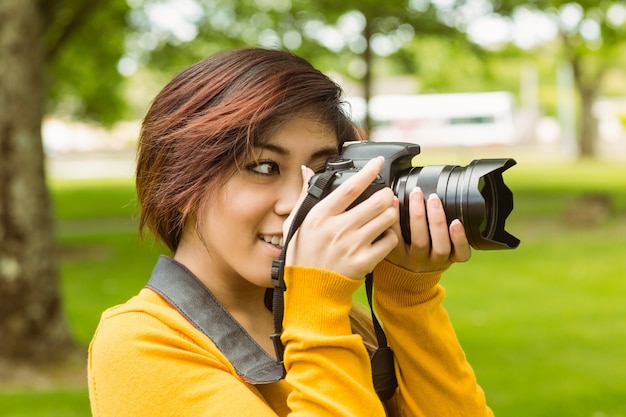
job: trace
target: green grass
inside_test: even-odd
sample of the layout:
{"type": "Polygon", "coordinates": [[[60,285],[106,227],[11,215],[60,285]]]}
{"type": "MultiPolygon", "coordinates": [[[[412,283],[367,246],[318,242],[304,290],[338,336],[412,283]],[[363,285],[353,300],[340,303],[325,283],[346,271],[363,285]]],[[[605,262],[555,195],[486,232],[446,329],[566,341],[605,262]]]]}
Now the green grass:
{"type": "Polygon", "coordinates": [[[114,180],[98,180],[84,181],[80,180],[64,181],[51,181],[50,186],[53,192],[56,215],[59,220],[96,219],[123,217],[132,218],[136,213],[136,200],[133,181],[129,179],[116,179],[114,180]]]}
{"type": "Polygon", "coordinates": [[[89,402],[86,389],[56,388],[47,390],[7,390],[0,393],[0,416],[7,417],[16,417],[20,416],[37,417],[85,417],[90,415],[89,406],[89,402]]]}
{"type": "MultiPolygon", "coordinates": [[[[506,182],[515,193],[515,208],[509,219],[507,229],[522,240],[520,248],[510,251],[475,251],[470,263],[454,266],[445,274],[442,282],[448,291],[445,302],[463,346],[493,409],[498,416],[626,417],[626,367],[622,364],[626,345],[626,301],[626,281],[622,276],[626,266],[626,164],[588,163],[526,166],[521,164],[505,173],[506,182]],[[613,204],[611,217],[589,225],[567,224],[565,213],[571,210],[578,197],[589,193],[609,195],[613,204]]],[[[133,185],[131,181],[107,182],[52,182],[61,250],[62,289],[68,319],[77,340],[84,345],[88,344],[103,309],[132,297],[144,284],[161,249],[150,241],[139,242],[136,231],[133,185]]],[[[0,416],[89,416],[86,386],[80,384],[45,388],[5,388],[0,391],[0,416]]]]}
{"type": "Polygon", "coordinates": [[[551,231],[549,227],[527,234],[524,244],[516,251],[504,253],[475,253],[474,260],[467,265],[456,266],[446,275],[444,283],[448,291],[446,303],[460,338],[496,413],[500,415],[514,415],[516,409],[533,416],[590,416],[597,415],[626,416],[626,405],[623,396],[626,391],[626,369],[621,365],[625,343],[623,328],[626,306],[622,297],[626,292],[626,282],[621,278],[624,267],[623,250],[626,246],[626,226],[623,220],[619,223],[612,221],[603,227],[603,233],[580,230],[551,231]]]}
{"type": "Polygon", "coordinates": [[[507,181],[516,194],[516,208],[511,216],[508,229],[523,241],[517,250],[502,252],[475,252],[470,263],[453,267],[443,278],[448,293],[445,304],[449,311],[460,339],[496,414],[503,416],[626,416],[626,367],[622,365],[626,336],[623,330],[626,316],[626,281],[622,278],[626,263],[626,165],[588,164],[552,169],[545,167],[522,167],[511,171],[507,181]],[[569,224],[564,213],[572,211],[578,197],[586,194],[605,194],[611,196],[613,216],[590,224],[569,224]]]}

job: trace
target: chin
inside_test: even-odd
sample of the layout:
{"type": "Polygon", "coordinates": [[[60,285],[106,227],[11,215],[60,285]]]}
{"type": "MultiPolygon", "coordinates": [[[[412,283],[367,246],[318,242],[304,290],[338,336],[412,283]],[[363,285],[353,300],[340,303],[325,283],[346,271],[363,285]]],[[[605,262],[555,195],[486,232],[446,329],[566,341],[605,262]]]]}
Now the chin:
{"type": "Polygon", "coordinates": [[[247,262],[254,266],[249,270],[250,274],[248,279],[248,281],[257,286],[265,288],[269,288],[273,287],[271,280],[271,275],[272,261],[278,258],[278,256],[275,258],[265,257],[263,261],[254,262],[251,260],[247,262]]]}

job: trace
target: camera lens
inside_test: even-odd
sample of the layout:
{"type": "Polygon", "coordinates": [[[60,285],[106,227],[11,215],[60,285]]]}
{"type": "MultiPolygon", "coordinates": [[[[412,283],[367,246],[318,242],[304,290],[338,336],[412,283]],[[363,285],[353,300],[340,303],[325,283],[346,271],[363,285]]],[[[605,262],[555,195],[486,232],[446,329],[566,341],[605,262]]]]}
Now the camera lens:
{"type": "Polygon", "coordinates": [[[516,248],[520,241],[505,231],[505,222],[513,207],[513,194],[503,181],[501,173],[517,163],[512,159],[482,159],[473,161],[467,166],[437,165],[421,167],[413,167],[399,174],[391,187],[400,200],[400,222],[404,240],[410,243],[409,216],[409,194],[418,185],[426,196],[435,193],[441,198],[448,223],[457,218],[463,223],[468,240],[472,247],[483,250],[516,248]]]}

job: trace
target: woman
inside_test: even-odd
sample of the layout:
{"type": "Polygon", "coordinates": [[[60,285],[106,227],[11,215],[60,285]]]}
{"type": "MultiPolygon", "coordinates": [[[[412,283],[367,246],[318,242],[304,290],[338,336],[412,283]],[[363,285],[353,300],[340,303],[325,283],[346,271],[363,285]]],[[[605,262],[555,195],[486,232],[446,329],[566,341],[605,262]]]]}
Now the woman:
{"type": "Polygon", "coordinates": [[[105,312],[90,347],[89,386],[93,416],[271,416],[302,415],[327,416],[485,416],[492,415],[441,304],[444,293],[438,282],[442,272],[454,262],[469,260],[470,249],[461,224],[456,220],[448,227],[440,200],[414,189],[410,201],[412,245],[404,244],[398,222],[398,200],[387,187],[352,208],[348,208],[376,177],[384,161],[377,158],[312,208],[288,246],[284,279],[286,285],[282,339],[284,347],[284,379],[269,336],[274,331],[272,314],[265,301],[273,259],[278,257],[293,214],[306,194],[307,182],[346,141],[358,139],[355,128],[343,112],[340,88],[304,60],[285,52],[251,48],[223,52],[183,70],[156,97],[144,120],[139,147],[136,182],[141,211],[140,228],[147,227],[166,243],[174,257],[161,256],[146,288],[130,301],[105,312]],[[350,319],[353,293],[373,269],[376,281],[375,304],[395,357],[395,370],[398,386],[392,398],[383,405],[374,390],[368,352],[371,336],[361,320],[350,319]]]}

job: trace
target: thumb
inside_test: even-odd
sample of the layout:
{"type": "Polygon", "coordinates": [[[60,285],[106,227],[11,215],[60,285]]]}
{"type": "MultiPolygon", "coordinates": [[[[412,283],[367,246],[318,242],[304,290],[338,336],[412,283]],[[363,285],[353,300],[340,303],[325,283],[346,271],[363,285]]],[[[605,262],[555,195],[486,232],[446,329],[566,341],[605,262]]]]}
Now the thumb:
{"type": "Polygon", "coordinates": [[[307,167],[303,165],[301,167],[303,184],[301,192],[291,212],[285,221],[283,225],[283,235],[284,239],[286,239],[292,223],[299,208],[306,197],[308,189],[309,184],[309,180],[315,175],[314,171],[307,167]]]}

